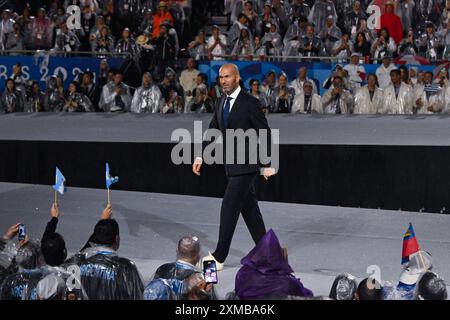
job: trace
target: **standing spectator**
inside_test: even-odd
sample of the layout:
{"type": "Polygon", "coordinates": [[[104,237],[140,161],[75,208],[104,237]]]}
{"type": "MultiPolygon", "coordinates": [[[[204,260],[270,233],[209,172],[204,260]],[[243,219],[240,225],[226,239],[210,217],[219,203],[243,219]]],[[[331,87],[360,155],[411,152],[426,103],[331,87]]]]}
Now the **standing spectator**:
{"type": "Polygon", "coordinates": [[[208,56],[207,44],[206,42],[205,33],[204,31],[200,31],[198,35],[196,36],[195,40],[189,43],[188,48],[191,57],[198,61],[202,58],[204,58],[208,56]]]}
{"type": "Polygon", "coordinates": [[[317,0],[313,6],[308,17],[309,22],[314,24],[316,30],[322,30],[325,26],[327,17],[331,15],[336,22],[338,18],[334,4],[331,0],[317,0]]]}
{"type": "Polygon", "coordinates": [[[304,3],[304,0],[294,0],[291,6],[289,16],[292,22],[302,17],[306,19],[307,19],[309,15],[311,9],[308,4],[304,3]]]}
{"type": "Polygon", "coordinates": [[[154,72],[154,78],[159,81],[164,77],[164,73],[167,66],[172,66],[174,65],[177,52],[176,51],[176,41],[174,37],[169,33],[168,24],[161,24],[159,30],[160,34],[157,38],[153,39],[152,44],[155,48],[155,52],[156,66],[154,72]]]}
{"type": "Polygon", "coordinates": [[[407,34],[408,30],[412,28],[415,23],[413,22],[415,7],[415,1],[413,0],[399,0],[397,6],[397,14],[400,18],[404,29],[403,30],[403,34],[407,34]]]}
{"type": "Polygon", "coordinates": [[[380,25],[381,29],[386,28],[396,44],[397,44],[404,38],[403,31],[403,26],[399,16],[394,13],[394,4],[391,0],[385,3],[385,13],[381,15],[380,21],[380,25]]]}
{"type": "Polygon", "coordinates": [[[252,79],[249,81],[250,89],[250,94],[252,95],[259,100],[261,104],[262,110],[265,114],[267,114],[271,108],[271,105],[270,100],[265,93],[260,91],[260,84],[258,80],[256,79],[252,79]]]}
{"type": "Polygon", "coordinates": [[[65,102],[65,92],[64,88],[63,79],[59,76],[52,75],[47,82],[46,95],[46,99],[45,104],[48,110],[52,112],[59,112],[63,109],[65,102]]]}
{"type": "Polygon", "coordinates": [[[377,78],[375,74],[369,74],[367,78],[367,85],[358,89],[355,95],[355,101],[354,114],[374,114],[380,112],[382,109],[383,95],[383,91],[378,87],[377,82],[377,78]]]}
{"type": "Polygon", "coordinates": [[[357,31],[358,33],[358,28],[360,25],[360,20],[364,20],[364,22],[367,18],[367,17],[363,10],[361,6],[361,2],[359,1],[355,1],[354,3],[351,11],[345,13],[343,27],[344,25],[345,30],[351,34],[352,38],[356,36],[357,31]]]}
{"type": "Polygon", "coordinates": [[[134,39],[130,36],[130,30],[129,28],[125,28],[122,32],[122,37],[118,41],[116,46],[115,51],[119,53],[127,53],[129,54],[131,58],[135,58],[138,56],[139,50],[134,39]]]}
{"type": "Polygon", "coordinates": [[[116,7],[114,8],[114,12],[117,12],[116,16],[119,30],[123,30],[125,28],[130,28],[133,32],[137,31],[138,21],[137,17],[142,13],[141,0],[115,0],[114,3],[116,7]]]}
{"type": "Polygon", "coordinates": [[[393,57],[397,49],[397,46],[394,40],[390,35],[390,31],[386,28],[382,28],[377,39],[373,43],[371,48],[372,56],[375,60],[374,63],[379,63],[377,62],[385,57],[383,56],[388,56],[393,57]]]}
{"type": "Polygon", "coordinates": [[[332,56],[336,57],[341,63],[348,60],[350,57],[353,51],[353,44],[351,40],[350,39],[350,35],[346,30],[343,34],[341,39],[335,42],[334,46],[332,50],[332,56]]]}
{"type": "Polygon", "coordinates": [[[223,57],[219,57],[225,55],[227,52],[227,41],[226,36],[220,33],[220,28],[216,25],[215,24],[212,28],[212,36],[209,37],[207,42],[207,46],[208,52],[213,58],[213,60],[222,60],[225,58],[223,57]]]}
{"type": "Polygon", "coordinates": [[[272,24],[268,33],[267,31],[261,41],[262,45],[266,47],[265,54],[267,56],[280,56],[282,52],[283,46],[282,38],[278,30],[278,28],[276,24],[272,24]]]}
{"type": "Polygon", "coordinates": [[[80,91],[92,102],[93,108],[94,109],[90,111],[98,112],[100,111],[98,106],[102,90],[100,86],[95,84],[94,81],[94,75],[91,71],[87,71],[83,73],[82,80],[80,87],[80,91]]]}
{"type": "Polygon", "coordinates": [[[98,75],[98,79],[97,83],[99,87],[100,88],[101,88],[108,83],[108,80],[110,69],[108,62],[106,59],[102,59],[100,62],[99,66],[98,75]]]}
{"type": "Polygon", "coordinates": [[[336,42],[342,37],[342,33],[340,29],[335,23],[333,16],[329,15],[326,20],[326,24],[325,28],[320,31],[319,36],[323,42],[326,53],[325,52],[326,56],[331,56],[332,54],[332,49],[333,49],[336,42]]]}
{"type": "Polygon", "coordinates": [[[311,81],[313,88],[313,93],[317,94],[318,92],[317,87],[313,79],[308,78],[308,71],[306,67],[302,66],[301,68],[300,66],[298,73],[298,77],[290,83],[290,85],[295,91],[295,95],[297,95],[302,94],[303,90],[304,83],[307,81],[311,81]]]}
{"type": "Polygon", "coordinates": [[[299,51],[300,46],[300,42],[303,36],[306,34],[307,20],[305,17],[300,17],[293,22],[288,29],[283,40],[284,46],[283,52],[283,56],[297,56],[299,51]]]}
{"type": "Polygon", "coordinates": [[[391,71],[397,69],[397,68],[391,61],[391,57],[387,55],[383,57],[382,61],[382,65],[379,66],[376,71],[376,75],[378,79],[379,86],[383,91],[390,83],[391,79],[390,75],[391,71]]]}
{"type": "MultiPolygon", "coordinates": [[[[23,50],[25,49],[24,40],[21,29],[20,24],[16,23],[14,23],[13,28],[13,32],[9,33],[4,47],[5,50],[18,51],[23,50]]],[[[10,55],[16,55],[19,53],[10,53],[10,55]]]]}
{"type": "Polygon", "coordinates": [[[242,13],[238,15],[238,21],[237,21],[233,24],[228,32],[227,43],[229,47],[229,49],[231,52],[235,45],[237,40],[240,38],[242,29],[247,29],[248,32],[247,26],[248,20],[246,15],[242,13]]]}
{"type": "Polygon", "coordinates": [[[322,42],[319,37],[315,36],[314,31],[314,26],[312,25],[308,25],[306,29],[306,33],[305,34],[302,38],[300,42],[300,46],[299,51],[300,52],[302,56],[308,57],[315,56],[322,56],[324,51],[323,45],[322,42]]]}
{"type": "Polygon", "coordinates": [[[123,83],[123,75],[121,71],[116,71],[114,77],[114,81],[109,83],[103,87],[102,93],[99,104],[99,108],[106,112],[126,112],[130,111],[132,97],[131,96],[129,87],[123,83]]]}
{"type": "Polygon", "coordinates": [[[351,88],[351,92],[354,94],[356,90],[360,88],[363,81],[365,81],[366,72],[364,66],[360,64],[360,62],[361,55],[355,52],[351,54],[350,64],[347,64],[344,68],[348,73],[351,88]]]}
{"type": "Polygon", "coordinates": [[[150,34],[152,34],[153,30],[153,13],[151,9],[145,9],[143,18],[139,28],[139,32],[142,33],[146,32],[150,34]]]}
{"type": "Polygon", "coordinates": [[[418,38],[418,43],[419,53],[423,56],[432,61],[436,60],[441,59],[444,48],[444,44],[441,37],[434,30],[434,26],[432,22],[427,22],[426,27],[425,33],[421,35],[419,39],[418,38]]]}
{"type": "Polygon", "coordinates": [[[409,85],[402,82],[399,70],[395,69],[390,72],[391,82],[383,91],[384,92],[383,101],[382,105],[383,107],[382,113],[395,114],[412,114],[413,112],[414,94],[412,89],[409,85]]]}
{"type": "Polygon", "coordinates": [[[112,36],[110,35],[109,30],[105,25],[100,31],[99,35],[95,38],[95,40],[91,42],[91,47],[93,52],[96,52],[100,54],[102,53],[109,52],[113,52],[114,50],[114,40],[112,36]]]}
{"type": "Polygon", "coordinates": [[[321,102],[321,97],[313,91],[313,81],[308,80],[303,83],[303,87],[301,92],[295,96],[291,112],[294,113],[303,113],[307,114],[316,113],[323,113],[321,102]]]}
{"type": "Polygon", "coordinates": [[[257,24],[257,34],[261,36],[265,36],[263,35],[270,30],[270,25],[275,24],[279,26],[280,24],[279,18],[273,13],[271,4],[270,3],[266,3],[263,8],[263,12],[257,24]]]}
{"type": "Polygon", "coordinates": [[[41,49],[47,50],[52,47],[53,39],[53,24],[46,15],[46,12],[44,8],[39,8],[36,19],[35,17],[30,24],[31,34],[30,43],[31,49],[36,50],[43,50],[41,49]]]}
{"type": "Polygon", "coordinates": [[[295,96],[295,90],[288,86],[288,79],[285,73],[281,73],[278,78],[278,86],[274,89],[272,94],[269,98],[271,99],[272,113],[291,113],[293,101],[295,96]]]}
{"type": "Polygon", "coordinates": [[[367,40],[364,33],[362,32],[358,32],[355,39],[354,44],[353,51],[357,53],[361,54],[362,57],[364,57],[365,61],[369,61],[371,54],[371,45],[367,40]]]}
{"type": "Polygon", "coordinates": [[[54,49],[57,51],[61,51],[66,53],[70,53],[73,51],[78,51],[78,50],[80,46],[80,42],[78,38],[75,33],[69,30],[66,23],[62,23],[60,29],[57,29],[57,35],[55,41],[55,45],[54,49]]]}
{"type": "Polygon", "coordinates": [[[7,41],[8,35],[14,31],[14,25],[15,21],[11,18],[11,12],[9,9],[5,9],[2,13],[2,18],[0,22],[0,50],[4,50],[6,41],[7,41]]]}
{"type": "Polygon", "coordinates": [[[272,10],[278,18],[280,22],[279,27],[279,31],[282,36],[284,36],[291,22],[289,18],[289,10],[290,12],[289,2],[287,1],[282,2],[281,0],[272,0],[272,10]]]}
{"type": "Polygon", "coordinates": [[[433,84],[433,72],[425,72],[424,77],[424,84],[415,86],[414,90],[415,92],[415,107],[414,113],[423,114],[431,114],[435,113],[440,112],[444,109],[445,101],[445,89],[437,84],[433,84]]]}
{"type": "Polygon", "coordinates": [[[134,93],[131,105],[131,112],[136,113],[158,113],[161,111],[163,98],[159,87],[152,82],[152,77],[149,72],[145,72],[142,78],[142,84],[134,93]]]}
{"type": "Polygon", "coordinates": [[[80,50],[83,51],[89,51],[90,49],[90,45],[89,38],[91,29],[95,26],[95,22],[96,18],[95,13],[92,12],[89,6],[85,5],[87,6],[83,6],[82,10],[81,21],[81,29],[80,29],[78,34],[80,42],[80,50]]]}
{"type": "Polygon", "coordinates": [[[351,94],[348,90],[344,89],[344,85],[342,77],[338,76],[334,76],[332,85],[325,93],[322,97],[322,108],[325,114],[342,114],[351,113],[353,106],[353,98],[351,94]]]}
{"type": "Polygon", "coordinates": [[[167,19],[172,27],[174,24],[174,20],[172,16],[168,10],[167,11],[167,6],[166,2],[162,1],[159,2],[157,13],[154,15],[153,20],[153,29],[152,38],[156,38],[160,36],[160,27],[162,23],[166,22],[167,19]]]}
{"type": "MultiPolygon", "coordinates": [[[[170,97],[169,96],[170,92],[173,91],[176,93],[175,97],[179,97],[183,100],[184,95],[184,91],[183,88],[177,80],[177,75],[175,71],[171,68],[167,67],[165,72],[165,76],[163,80],[159,86],[160,89],[164,99],[167,101],[170,97]]],[[[199,74],[196,79],[198,79],[203,74],[199,74]]],[[[199,82],[196,83],[199,84],[199,82]]]]}
{"type": "Polygon", "coordinates": [[[49,111],[45,103],[45,95],[41,90],[38,82],[37,81],[33,81],[30,91],[27,95],[26,112],[40,112],[49,111]]]}
{"type": "Polygon", "coordinates": [[[14,80],[10,78],[6,80],[5,86],[5,90],[2,95],[0,99],[0,113],[10,113],[19,112],[23,111],[24,103],[22,99],[22,95],[16,90],[14,80]]]}
{"type": "Polygon", "coordinates": [[[265,78],[262,84],[262,86],[261,91],[265,93],[270,100],[277,83],[276,74],[274,70],[270,70],[265,76],[265,78]]]}
{"type": "Polygon", "coordinates": [[[399,56],[410,55],[416,55],[420,52],[416,44],[416,40],[414,36],[414,33],[412,29],[410,29],[407,34],[407,38],[403,39],[399,44],[398,48],[398,52],[399,56]]]}
{"type": "Polygon", "coordinates": [[[180,83],[184,91],[184,94],[186,98],[186,103],[189,103],[193,96],[193,92],[197,85],[196,79],[199,74],[199,72],[195,67],[195,62],[193,58],[189,58],[187,61],[187,69],[186,69],[181,72],[180,79],[180,83]]]}
{"type": "Polygon", "coordinates": [[[67,265],[74,264],[79,265],[81,272],[81,282],[90,300],[141,300],[144,289],[141,277],[134,262],[124,257],[118,256],[117,251],[120,245],[119,224],[113,219],[102,219],[96,225],[93,233],[88,242],[93,244],[93,246],[88,245],[79,253],[67,261],[67,265]]]}

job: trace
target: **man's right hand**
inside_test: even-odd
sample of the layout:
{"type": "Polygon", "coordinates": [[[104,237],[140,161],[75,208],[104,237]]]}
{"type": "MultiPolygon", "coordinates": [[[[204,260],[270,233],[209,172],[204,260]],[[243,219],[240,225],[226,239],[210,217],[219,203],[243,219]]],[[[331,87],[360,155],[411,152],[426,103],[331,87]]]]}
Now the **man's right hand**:
{"type": "Polygon", "coordinates": [[[202,160],[198,159],[197,158],[194,162],[193,166],[192,167],[193,173],[197,175],[198,176],[200,176],[200,171],[202,164],[202,160]]]}
{"type": "Polygon", "coordinates": [[[51,209],[51,216],[55,218],[58,218],[59,216],[59,210],[58,205],[57,203],[53,203],[51,209]]]}
{"type": "Polygon", "coordinates": [[[11,226],[6,232],[3,237],[4,240],[9,240],[13,238],[18,234],[20,222],[16,224],[11,226]]]}

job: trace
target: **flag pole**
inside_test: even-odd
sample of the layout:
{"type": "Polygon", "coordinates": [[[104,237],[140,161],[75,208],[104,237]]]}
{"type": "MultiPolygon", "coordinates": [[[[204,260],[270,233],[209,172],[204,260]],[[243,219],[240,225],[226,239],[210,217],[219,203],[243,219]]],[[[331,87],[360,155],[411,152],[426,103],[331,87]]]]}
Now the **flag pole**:
{"type": "Polygon", "coordinates": [[[108,205],[110,205],[110,188],[106,189],[108,190],[108,205]]]}
{"type": "Polygon", "coordinates": [[[419,256],[422,264],[426,272],[428,269],[425,264],[424,261],[420,248],[419,249],[419,256]]]}
{"type": "Polygon", "coordinates": [[[54,203],[57,204],[57,192],[55,189],[54,203]]]}

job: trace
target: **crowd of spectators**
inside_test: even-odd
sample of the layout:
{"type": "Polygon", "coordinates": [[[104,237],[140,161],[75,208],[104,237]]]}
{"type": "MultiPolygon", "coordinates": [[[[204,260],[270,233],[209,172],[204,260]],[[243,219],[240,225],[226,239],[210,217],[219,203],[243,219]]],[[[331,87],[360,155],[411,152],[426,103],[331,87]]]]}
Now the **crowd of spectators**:
{"type": "Polygon", "coordinates": [[[408,262],[403,264],[398,282],[384,281],[370,277],[361,280],[359,284],[355,277],[347,273],[337,275],[327,296],[315,296],[312,290],[306,288],[295,274],[288,261],[287,248],[282,247],[274,231],[270,229],[258,243],[241,261],[242,267],[236,272],[234,289],[223,296],[218,295],[214,284],[206,281],[202,264],[200,239],[194,235],[183,236],[178,242],[175,261],[169,262],[159,266],[149,281],[145,283],[134,261],[118,254],[120,243],[120,228],[118,223],[113,217],[112,205],[108,205],[103,211],[100,218],[86,244],[77,252],[69,257],[64,237],[56,231],[60,218],[59,206],[54,203],[50,211],[51,218],[40,240],[32,238],[27,232],[20,234],[20,222],[8,228],[0,241],[0,300],[182,300],[215,300],[219,299],[234,300],[289,299],[380,300],[447,300],[447,290],[444,280],[433,271],[432,257],[428,252],[420,251],[410,255],[408,262]]]}
{"type": "Polygon", "coordinates": [[[373,1],[290,0],[250,1],[239,0],[211,1],[202,6],[195,1],[175,1],[109,0],[47,1],[1,1],[0,46],[4,54],[12,55],[24,50],[49,50],[55,54],[70,56],[79,51],[92,51],[98,56],[112,54],[124,56],[126,68],[110,69],[106,58],[101,62],[99,70],[82,72],[66,88],[59,74],[48,77],[45,89],[38,81],[24,80],[20,65],[16,65],[10,78],[6,80],[0,103],[0,112],[83,111],[84,112],[191,113],[212,112],[214,103],[221,97],[220,82],[196,70],[196,63],[201,59],[222,60],[258,60],[276,56],[280,60],[294,59],[310,62],[338,62],[325,83],[307,77],[311,70],[301,67],[297,79],[290,79],[283,73],[268,72],[262,82],[253,78],[245,89],[261,100],[265,113],[349,113],[430,114],[450,111],[450,93],[447,66],[436,73],[423,72],[413,67],[398,67],[393,63],[395,58],[407,55],[436,62],[448,58],[450,1],[377,0],[373,1]],[[66,10],[71,5],[80,6],[81,23],[79,28],[67,28],[70,20],[66,10]],[[379,29],[370,29],[371,17],[366,11],[371,4],[379,5],[381,12],[379,29]],[[210,14],[228,14],[229,22],[228,30],[208,22],[210,14]],[[132,65],[134,82],[142,76],[142,85],[131,85],[123,75],[132,65]],[[371,61],[381,64],[375,74],[366,74],[363,64],[371,61]]]}

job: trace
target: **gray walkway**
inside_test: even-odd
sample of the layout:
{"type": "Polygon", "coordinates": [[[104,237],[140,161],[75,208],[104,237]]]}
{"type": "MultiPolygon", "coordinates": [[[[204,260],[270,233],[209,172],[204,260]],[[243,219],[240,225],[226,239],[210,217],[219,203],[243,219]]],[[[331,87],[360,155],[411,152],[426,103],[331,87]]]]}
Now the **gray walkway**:
{"type": "MultiPolygon", "coordinates": [[[[450,282],[450,232],[450,217],[446,215],[392,211],[356,209],[262,202],[260,204],[267,226],[274,229],[284,247],[288,248],[290,264],[307,287],[311,288],[316,295],[327,294],[335,275],[341,272],[348,272],[360,278],[366,277],[366,268],[370,265],[381,266],[383,280],[397,281],[399,275],[402,244],[402,237],[409,222],[413,223],[421,247],[432,253],[436,272],[450,282]]],[[[120,254],[135,260],[144,278],[148,279],[159,264],[174,260],[177,240],[184,234],[194,234],[200,237],[204,252],[214,249],[217,238],[219,213],[221,199],[133,192],[112,191],[113,217],[118,220],[121,228],[121,241],[120,254]]],[[[46,186],[0,183],[0,228],[4,229],[19,221],[25,223],[29,234],[34,237],[40,237],[50,216],[49,211],[54,194],[50,186],[46,186]]],[[[69,188],[68,193],[60,198],[61,216],[58,231],[64,235],[71,254],[82,247],[92,231],[107,200],[106,190],[69,188]]],[[[225,270],[219,274],[218,292],[223,295],[234,288],[234,278],[241,258],[254,246],[244,223],[240,218],[225,270]]]]}

